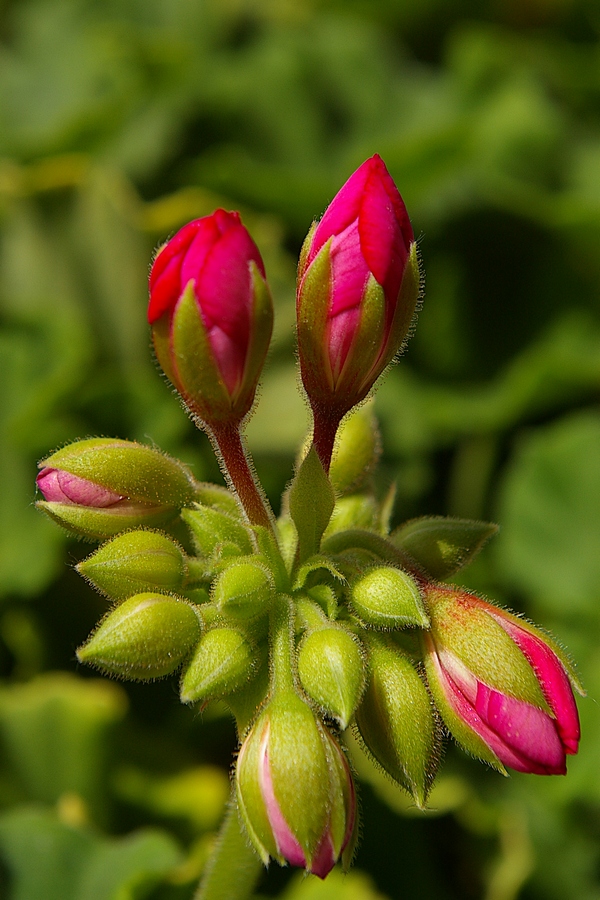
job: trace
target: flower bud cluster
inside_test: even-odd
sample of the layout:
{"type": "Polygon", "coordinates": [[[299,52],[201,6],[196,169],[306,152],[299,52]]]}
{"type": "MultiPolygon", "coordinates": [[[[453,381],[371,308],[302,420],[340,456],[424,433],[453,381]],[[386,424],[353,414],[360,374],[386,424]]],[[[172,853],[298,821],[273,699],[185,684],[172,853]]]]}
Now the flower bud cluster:
{"type": "Polygon", "coordinates": [[[245,831],[261,858],[299,866],[323,878],[339,860],[350,862],[357,830],[356,789],[342,739],[351,726],[369,757],[424,808],[437,771],[444,734],[449,732],[464,749],[503,772],[505,767],[540,774],[564,774],[567,755],[578,752],[579,722],[572,689],[581,690],[568,660],[552,640],[526,621],[444,581],[473,558],[496,528],[484,523],[424,516],[390,532],[391,498],[377,499],[370,478],[380,450],[379,432],[369,404],[358,407],[405,341],[419,300],[420,280],[415,241],[403,201],[381,159],[377,155],[358,168],[308,235],[300,260],[297,299],[299,360],[303,384],[313,412],[312,441],[301,452],[294,478],[276,522],[248,459],[240,427],[252,404],[271,335],[272,309],[261,256],[237,214],[219,210],[184,227],[156,256],[151,272],[149,316],[157,359],[196,421],[208,431],[218,451],[229,489],[198,483],[184,465],[150,446],[114,439],[88,439],[66,446],[40,463],[38,506],[69,531],[102,544],[77,566],[79,573],[110,601],[107,614],[76,655],[112,676],[148,681],[179,672],[181,702],[201,705],[224,699],[236,720],[241,744],[234,773],[237,803],[245,831]]]}

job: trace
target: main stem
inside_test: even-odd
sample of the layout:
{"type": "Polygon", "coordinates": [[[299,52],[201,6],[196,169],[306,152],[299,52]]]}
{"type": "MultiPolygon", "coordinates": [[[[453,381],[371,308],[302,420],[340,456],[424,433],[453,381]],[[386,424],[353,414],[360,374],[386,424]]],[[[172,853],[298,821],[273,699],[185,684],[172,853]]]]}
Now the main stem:
{"type": "Polygon", "coordinates": [[[232,798],[216,844],[195,896],[193,900],[248,900],[252,895],[263,868],[262,864],[257,855],[251,848],[241,829],[235,799],[232,798]]]}
{"type": "Polygon", "coordinates": [[[265,496],[258,485],[249,463],[238,425],[212,425],[210,432],[216,450],[225,471],[225,475],[227,480],[236,493],[251,524],[265,527],[273,533],[273,516],[265,496]]]}
{"type": "Polygon", "coordinates": [[[270,613],[270,647],[271,681],[273,694],[279,692],[294,691],[295,687],[292,654],[292,609],[290,597],[282,594],[277,596],[270,613]]]}

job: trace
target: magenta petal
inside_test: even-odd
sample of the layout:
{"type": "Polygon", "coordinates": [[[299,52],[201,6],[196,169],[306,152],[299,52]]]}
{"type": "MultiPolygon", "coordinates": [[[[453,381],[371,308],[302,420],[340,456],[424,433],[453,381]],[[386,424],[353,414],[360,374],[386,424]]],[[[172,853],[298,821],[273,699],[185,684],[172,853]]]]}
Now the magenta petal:
{"type": "Polygon", "coordinates": [[[224,382],[230,395],[234,395],[242,380],[244,368],[245,356],[240,357],[239,349],[224,331],[215,325],[208,333],[210,344],[224,382]]]}
{"type": "Polygon", "coordinates": [[[579,715],[568,676],[560,660],[548,645],[541,639],[506,617],[500,611],[497,615],[492,612],[494,618],[512,638],[526,657],[535,672],[545,697],[556,717],[558,730],[566,750],[570,754],[577,753],[580,736],[579,715]]]}
{"type": "Polygon", "coordinates": [[[553,719],[546,713],[529,704],[502,694],[479,682],[476,706],[476,711],[487,724],[500,736],[503,741],[532,765],[538,766],[553,773],[562,774],[565,770],[564,751],[553,719]]]}
{"type": "Polygon", "coordinates": [[[262,743],[259,761],[259,781],[267,815],[279,853],[292,865],[305,868],[306,862],[304,851],[287,824],[275,795],[268,755],[268,744],[269,730],[267,727],[262,743]]]}
{"type": "Polygon", "coordinates": [[[334,866],[337,860],[330,834],[326,832],[319,846],[311,863],[310,872],[322,879],[327,876],[334,866]]]}
{"type": "Polygon", "coordinates": [[[155,278],[151,287],[150,302],[148,310],[148,320],[151,325],[168,311],[173,308],[182,293],[181,282],[181,258],[177,256],[171,258],[159,277],[155,278]]]}
{"type": "MultiPolygon", "coordinates": [[[[405,237],[398,220],[395,207],[380,177],[372,175],[367,184],[359,218],[359,227],[361,250],[368,266],[378,283],[383,286],[393,310],[397,301],[401,282],[409,251],[409,245],[405,241],[405,237]]],[[[404,218],[408,223],[408,217],[404,209],[404,218]]],[[[399,204],[404,205],[398,193],[399,204]]]]}
{"type": "Polygon", "coordinates": [[[86,506],[94,508],[106,508],[124,499],[123,495],[118,494],[91,482],[61,470],[49,468],[43,468],[37,478],[37,485],[47,501],[86,506]]]}
{"type": "Polygon", "coordinates": [[[344,231],[358,216],[365,186],[377,157],[372,157],[364,162],[350,177],[336,195],[328,207],[318,225],[312,238],[308,261],[310,263],[330,237],[337,235],[344,231]]]}

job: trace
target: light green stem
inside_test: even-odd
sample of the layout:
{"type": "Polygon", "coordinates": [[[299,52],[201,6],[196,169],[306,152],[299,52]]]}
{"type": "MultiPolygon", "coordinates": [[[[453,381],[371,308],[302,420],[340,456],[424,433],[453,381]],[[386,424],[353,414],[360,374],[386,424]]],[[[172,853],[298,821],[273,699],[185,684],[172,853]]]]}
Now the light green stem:
{"type": "Polygon", "coordinates": [[[270,618],[270,646],[272,679],[271,681],[273,693],[289,691],[294,691],[295,687],[292,654],[292,613],[290,596],[278,595],[272,607],[270,618]]]}
{"type": "Polygon", "coordinates": [[[232,798],[215,847],[195,896],[193,900],[248,900],[252,895],[263,868],[261,861],[249,844],[241,829],[235,799],[232,798]]]}

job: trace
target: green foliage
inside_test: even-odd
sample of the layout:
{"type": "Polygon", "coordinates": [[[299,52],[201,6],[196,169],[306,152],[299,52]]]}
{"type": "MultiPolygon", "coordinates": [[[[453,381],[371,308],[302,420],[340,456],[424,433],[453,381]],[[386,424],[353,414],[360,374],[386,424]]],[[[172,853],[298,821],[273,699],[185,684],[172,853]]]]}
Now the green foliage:
{"type": "MultiPolygon", "coordinates": [[[[0,853],[9,900],[150,896],[155,900],[190,898],[201,864],[190,848],[201,830],[131,791],[124,800],[104,771],[109,762],[168,775],[212,759],[227,767],[232,738],[214,705],[207,743],[198,741],[191,715],[173,713],[173,693],[150,684],[151,702],[132,689],[128,716],[122,690],[71,676],[67,686],[41,670],[74,670],[74,652],[105,607],[76,583],[62,562],[77,562],[85,553],[33,509],[35,462],[65,442],[98,433],[155,444],[190,464],[198,480],[217,476],[206,442],[199,438],[151,364],[144,318],[147,268],[152,249],[185,221],[221,205],[241,210],[265,260],[277,307],[273,350],[248,435],[264,485],[275,499],[290,477],[293,454],[307,428],[288,354],[292,341],[294,256],[308,227],[352,169],[373,151],[381,152],[410,210],[427,276],[425,302],[407,355],[389,374],[375,400],[386,449],[377,495],[397,481],[396,525],[407,517],[445,515],[500,523],[499,540],[457,578],[547,622],[572,651],[591,699],[582,701],[583,743],[566,779],[555,782],[516,776],[498,786],[493,773],[475,771],[450,751],[447,774],[430,799],[439,819],[405,823],[407,804],[371,770],[364,798],[368,826],[356,861],[372,873],[376,889],[358,874],[282,887],[284,898],[370,900],[379,893],[417,897],[584,900],[597,895],[600,726],[594,699],[600,695],[598,519],[600,327],[600,118],[598,114],[598,25],[589,2],[492,3],[307,0],[241,2],[10,0],[2,6],[0,37],[0,453],[0,670],[1,674],[0,853]],[[152,888],[179,860],[174,841],[187,847],[187,876],[152,888]],[[69,794],[82,798],[93,829],[67,816],[69,794]],[[39,841],[47,848],[37,867],[29,865],[39,841]],[[435,880],[448,853],[449,834],[454,862],[435,880]]],[[[198,517],[197,539],[222,554],[215,523],[198,517]]],[[[249,538],[240,524],[240,552],[250,552],[249,538]]]]}

